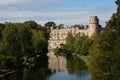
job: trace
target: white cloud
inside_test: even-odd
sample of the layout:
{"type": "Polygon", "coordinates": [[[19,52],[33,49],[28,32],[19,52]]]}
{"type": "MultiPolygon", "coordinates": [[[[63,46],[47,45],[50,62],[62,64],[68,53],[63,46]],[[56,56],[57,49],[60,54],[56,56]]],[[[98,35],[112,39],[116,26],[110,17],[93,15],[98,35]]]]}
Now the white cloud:
{"type": "Polygon", "coordinates": [[[10,5],[17,4],[27,1],[25,0],[5,0],[0,2],[0,6],[10,5]]]}
{"type": "Polygon", "coordinates": [[[40,6],[41,5],[44,3],[50,3],[48,4],[53,3],[57,3],[65,1],[66,0],[5,0],[0,2],[0,6],[5,6],[17,4],[23,3],[21,4],[31,4],[29,5],[36,3],[38,4],[38,2],[40,6]]]}
{"type": "Polygon", "coordinates": [[[42,25],[47,22],[49,21],[53,21],[57,23],[57,24],[61,24],[61,23],[66,25],[81,24],[88,24],[89,22],[89,17],[92,16],[98,16],[100,20],[100,23],[103,25],[105,21],[107,21],[110,17],[112,14],[114,9],[109,9],[105,10],[105,9],[103,10],[100,9],[96,10],[73,10],[69,11],[71,10],[67,11],[55,11],[47,12],[31,11],[33,10],[29,11],[25,11],[9,10],[0,10],[0,22],[12,21],[13,22],[20,22],[20,21],[22,22],[26,20],[35,20],[37,22],[42,24],[42,25]]]}

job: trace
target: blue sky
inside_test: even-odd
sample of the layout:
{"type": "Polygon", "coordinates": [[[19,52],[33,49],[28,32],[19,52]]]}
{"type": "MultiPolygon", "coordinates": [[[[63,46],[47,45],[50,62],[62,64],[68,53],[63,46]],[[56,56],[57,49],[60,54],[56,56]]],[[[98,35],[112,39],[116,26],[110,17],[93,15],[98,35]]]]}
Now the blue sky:
{"type": "Polygon", "coordinates": [[[53,21],[57,24],[66,24],[64,25],[68,26],[76,24],[85,24],[85,25],[89,23],[89,17],[92,16],[98,16],[100,20],[100,24],[104,25],[105,21],[108,21],[110,18],[112,14],[116,12],[116,7],[115,0],[5,0],[0,2],[0,22],[23,22],[27,20],[33,20],[39,23],[40,24],[45,25],[43,24],[49,21],[53,21]]]}

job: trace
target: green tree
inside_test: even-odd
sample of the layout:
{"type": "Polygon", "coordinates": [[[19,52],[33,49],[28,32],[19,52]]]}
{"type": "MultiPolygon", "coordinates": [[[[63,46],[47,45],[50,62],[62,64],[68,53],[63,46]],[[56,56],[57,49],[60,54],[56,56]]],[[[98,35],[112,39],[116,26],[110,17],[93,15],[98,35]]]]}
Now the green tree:
{"type": "Polygon", "coordinates": [[[60,50],[59,48],[55,48],[54,50],[54,54],[58,57],[59,56],[61,51],[60,50]]]}
{"type": "Polygon", "coordinates": [[[90,47],[89,55],[90,53],[89,59],[90,60],[88,60],[90,64],[89,65],[89,69],[92,76],[92,79],[95,80],[100,80],[98,79],[103,80],[109,80],[111,71],[111,68],[114,63],[113,60],[112,62],[113,57],[112,55],[114,54],[113,50],[114,52],[114,48],[113,48],[115,41],[114,39],[116,38],[115,33],[114,31],[107,30],[105,31],[97,37],[97,38],[94,42],[91,48],[90,47]]]}
{"type": "Polygon", "coordinates": [[[60,28],[64,28],[64,24],[59,24],[58,27],[60,28]]]}
{"type": "Polygon", "coordinates": [[[49,29],[50,29],[51,26],[55,26],[54,27],[56,26],[55,22],[51,21],[50,21],[46,23],[45,22],[45,27],[49,29]]]}
{"type": "Polygon", "coordinates": [[[78,34],[74,37],[75,39],[73,44],[74,46],[74,53],[79,54],[83,54],[85,43],[86,38],[87,40],[87,36],[81,36],[78,34]]]}
{"type": "Polygon", "coordinates": [[[81,53],[82,42],[83,42],[85,38],[83,36],[77,35],[76,34],[75,39],[73,44],[74,48],[74,53],[78,55],[78,54],[82,54],[81,53]]]}
{"type": "Polygon", "coordinates": [[[119,50],[120,46],[119,42],[120,40],[120,0],[117,0],[116,3],[118,7],[117,10],[117,12],[113,14],[111,18],[108,22],[105,29],[97,38],[94,42],[90,50],[90,55],[89,59],[90,65],[89,63],[89,68],[92,78],[92,80],[119,80],[120,78],[120,63],[119,65],[120,61],[120,48],[119,50]]]}
{"type": "Polygon", "coordinates": [[[0,23],[0,40],[2,40],[2,31],[5,27],[5,24],[0,23]]]}
{"type": "Polygon", "coordinates": [[[39,54],[42,55],[40,54],[45,55],[46,54],[48,50],[47,49],[48,43],[46,37],[45,32],[38,30],[40,31],[36,30],[31,31],[33,32],[32,42],[34,42],[32,44],[34,51],[35,54],[39,54]]]}
{"type": "Polygon", "coordinates": [[[18,23],[8,23],[7,25],[6,23],[5,29],[3,31],[3,38],[2,43],[3,41],[2,50],[1,49],[2,53],[3,54],[7,56],[12,56],[15,60],[13,61],[17,64],[15,65],[20,67],[21,65],[22,67],[22,57],[24,56],[28,56],[30,54],[31,48],[31,46],[32,42],[31,44],[32,33],[29,27],[22,25],[24,24],[18,23]]]}
{"type": "Polygon", "coordinates": [[[80,49],[80,53],[83,55],[89,55],[89,49],[91,46],[93,42],[94,41],[90,38],[85,38],[87,39],[83,40],[82,45],[80,49]]]}
{"type": "Polygon", "coordinates": [[[68,36],[66,38],[66,49],[69,51],[73,52],[74,50],[73,41],[74,43],[74,38],[72,34],[73,33],[68,33],[68,36]]]}
{"type": "Polygon", "coordinates": [[[36,23],[36,22],[31,20],[29,21],[25,21],[23,24],[26,26],[31,28],[32,29],[37,29],[39,26],[42,27],[36,23]]]}

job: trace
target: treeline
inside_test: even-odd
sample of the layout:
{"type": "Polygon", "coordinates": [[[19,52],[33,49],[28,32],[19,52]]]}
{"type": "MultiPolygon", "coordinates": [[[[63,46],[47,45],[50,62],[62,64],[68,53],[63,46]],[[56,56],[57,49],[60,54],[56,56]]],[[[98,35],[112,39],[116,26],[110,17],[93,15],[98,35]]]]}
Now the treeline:
{"type": "Polygon", "coordinates": [[[8,68],[16,68],[24,66],[22,65],[24,64],[31,63],[35,63],[36,56],[37,57],[42,56],[46,56],[48,44],[47,40],[48,40],[49,35],[49,31],[44,27],[43,27],[35,22],[36,21],[26,21],[23,23],[8,23],[0,24],[0,70],[4,68],[6,69],[6,68],[10,69],[8,68]]]}

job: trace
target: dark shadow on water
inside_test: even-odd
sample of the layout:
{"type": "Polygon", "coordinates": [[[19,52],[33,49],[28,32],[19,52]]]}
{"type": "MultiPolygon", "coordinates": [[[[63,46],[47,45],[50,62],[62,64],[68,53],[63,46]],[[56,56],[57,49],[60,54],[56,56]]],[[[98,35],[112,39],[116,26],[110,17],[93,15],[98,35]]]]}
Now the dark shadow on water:
{"type": "MultiPolygon", "coordinates": [[[[64,66],[60,64],[59,67],[60,68],[62,68],[62,70],[52,70],[49,68],[48,67],[48,61],[47,59],[43,59],[44,57],[40,59],[39,58],[37,62],[40,62],[36,64],[38,64],[37,67],[28,69],[27,67],[26,69],[26,67],[13,74],[12,74],[0,79],[1,80],[62,80],[60,79],[65,80],[90,80],[89,74],[85,65],[84,62],[83,63],[80,59],[76,58],[71,59],[67,60],[66,65],[65,64],[66,69],[64,70],[63,66],[64,68],[64,66]],[[60,67],[61,66],[63,67],[60,67]]],[[[52,69],[54,68],[51,65],[52,69]]]]}

